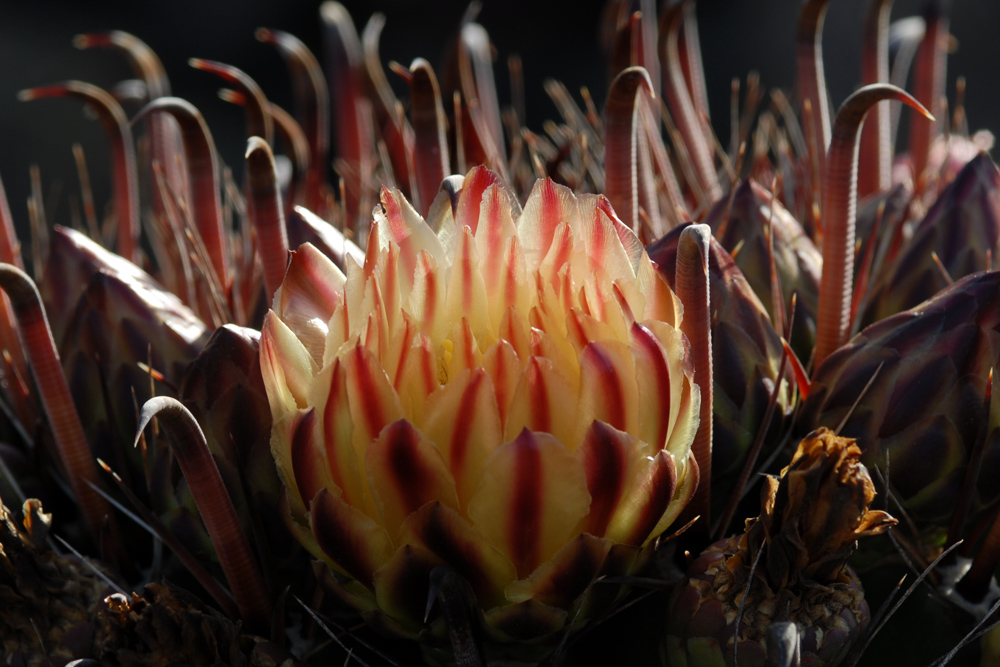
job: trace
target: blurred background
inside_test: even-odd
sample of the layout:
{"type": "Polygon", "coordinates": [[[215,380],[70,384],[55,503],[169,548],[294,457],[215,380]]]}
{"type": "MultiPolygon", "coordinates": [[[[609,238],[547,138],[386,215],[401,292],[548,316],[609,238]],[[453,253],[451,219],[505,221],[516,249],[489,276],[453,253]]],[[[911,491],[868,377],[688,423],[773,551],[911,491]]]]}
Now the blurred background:
{"type": "MultiPolygon", "coordinates": [[[[38,164],[49,203],[48,220],[69,224],[69,195],[80,191],[71,149],[74,141],[83,145],[99,207],[110,198],[108,149],[101,127],[73,100],[58,98],[19,103],[15,93],[24,88],[75,78],[107,88],[133,76],[120,53],[98,49],[79,51],[71,43],[76,34],[120,29],[135,34],[157,52],[169,73],[173,94],[188,99],[204,113],[225,162],[238,166],[244,149],[242,110],[218,99],[219,78],[186,65],[189,57],[217,60],[242,68],[260,84],[268,98],[290,110],[291,92],[283,62],[273,48],[255,41],[254,28],[265,26],[295,33],[323,60],[317,0],[175,0],[152,3],[119,0],[102,2],[5,2],[0,9],[0,173],[17,225],[25,235],[30,164],[38,164]]],[[[542,88],[545,78],[561,79],[573,93],[587,85],[601,109],[608,81],[604,55],[599,45],[602,0],[485,0],[477,21],[488,30],[497,52],[495,71],[502,105],[510,100],[506,61],[515,52],[523,61],[529,127],[540,131],[543,120],[557,116],[542,88]]],[[[756,69],[765,88],[782,87],[791,93],[795,76],[794,33],[800,3],[796,0],[699,0],[697,11],[713,125],[724,145],[728,145],[730,83],[756,69]]],[[[956,76],[967,78],[966,108],[970,128],[1000,130],[1000,87],[997,83],[1000,60],[1000,3],[993,0],[956,0],[951,8],[951,30],[958,48],[948,62],[949,96],[953,103],[956,76]]],[[[343,0],[360,32],[374,11],[388,16],[380,45],[384,64],[393,59],[408,65],[416,56],[424,57],[437,67],[468,3],[455,0],[343,0]]],[[[860,27],[867,0],[834,0],[827,13],[824,35],[827,79],[832,103],[837,107],[860,81],[860,27]]],[[[895,0],[892,20],[921,13],[926,0],[895,0]]],[[[405,85],[389,71],[388,78],[405,100],[405,85]]]]}

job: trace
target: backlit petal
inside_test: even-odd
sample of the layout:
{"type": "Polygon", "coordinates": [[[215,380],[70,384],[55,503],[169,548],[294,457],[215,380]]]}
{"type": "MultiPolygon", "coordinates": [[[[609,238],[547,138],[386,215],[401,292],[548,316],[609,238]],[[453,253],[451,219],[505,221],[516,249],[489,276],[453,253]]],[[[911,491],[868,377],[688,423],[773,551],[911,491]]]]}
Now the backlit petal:
{"type": "Polygon", "coordinates": [[[559,441],[545,433],[534,433],[525,428],[516,439],[500,446],[487,463],[481,481],[469,504],[468,513],[478,531],[491,543],[507,555],[515,565],[519,577],[528,576],[538,565],[552,557],[572,536],[577,524],[589,511],[590,499],[582,466],[559,441]]]}
{"type": "Polygon", "coordinates": [[[421,429],[428,439],[436,444],[453,475],[457,485],[459,499],[464,507],[478,482],[483,466],[496,447],[500,445],[502,435],[499,412],[491,378],[482,368],[464,371],[428,398],[426,404],[426,417],[421,429]]]}
{"type": "Polygon", "coordinates": [[[395,535],[407,517],[428,502],[439,501],[455,509],[459,506],[454,480],[447,463],[433,443],[429,440],[408,421],[404,419],[388,424],[367,449],[366,462],[369,484],[373,491],[376,507],[382,523],[390,535],[395,535]]]}

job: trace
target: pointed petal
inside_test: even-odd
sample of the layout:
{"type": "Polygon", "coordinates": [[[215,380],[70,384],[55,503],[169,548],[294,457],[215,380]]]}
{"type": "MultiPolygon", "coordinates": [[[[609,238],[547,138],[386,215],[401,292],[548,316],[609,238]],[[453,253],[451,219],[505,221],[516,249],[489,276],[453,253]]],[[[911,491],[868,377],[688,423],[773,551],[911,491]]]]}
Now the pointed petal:
{"type": "Polygon", "coordinates": [[[680,406],[675,364],[670,364],[671,357],[663,345],[649,328],[639,323],[634,323],[631,328],[631,348],[636,368],[643,371],[636,373],[638,390],[639,438],[659,449],[665,448],[672,424],[677,420],[676,414],[680,406]]]}
{"type": "Polygon", "coordinates": [[[640,465],[642,453],[639,443],[633,436],[613,428],[601,421],[594,421],[586,433],[582,444],[575,454],[583,466],[587,480],[587,487],[592,499],[590,512],[581,526],[581,531],[600,537],[604,536],[632,479],[640,465]]]}
{"type": "Polygon", "coordinates": [[[290,253],[290,261],[283,281],[274,296],[273,307],[284,323],[292,330],[309,352],[315,364],[319,365],[322,361],[329,321],[335,310],[343,301],[342,289],[346,278],[340,270],[311,244],[304,244],[297,250],[290,253]]]}
{"type": "Polygon", "coordinates": [[[413,316],[423,332],[427,334],[436,345],[440,343],[446,334],[445,327],[446,303],[445,282],[439,267],[444,265],[437,262],[430,253],[420,252],[418,256],[408,303],[408,310],[413,316]]]}
{"type": "Polygon", "coordinates": [[[520,577],[526,577],[541,563],[552,557],[572,535],[578,522],[589,512],[590,496],[586,489],[586,478],[581,465],[558,440],[547,434],[535,433],[525,429],[516,439],[499,447],[487,463],[480,484],[469,503],[468,514],[479,532],[513,561],[520,577]]]}
{"type": "MultiPolygon", "coordinates": [[[[626,251],[613,218],[617,218],[611,209],[602,205],[601,198],[582,196],[580,200],[582,227],[582,238],[586,249],[587,269],[607,276],[612,280],[632,280],[635,276],[633,260],[626,251]]],[[[638,244],[639,253],[635,255],[635,247],[630,248],[633,253],[636,266],[641,255],[642,243],[638,244]]],[[[636,237],[632,235],[623,237],[630,240],[636,237]]]]}
{"type": "Polygon", "coordinates": [[[362,458],[365,451],[385,426],[403,417],[399,400],[382,367],[372,353],[359,343],[342,357],[346,373],[346,381],[351,417],[354,427],[353,440],[355,449],[362,458]]]}
{"type": "Polygon", "coordinates": [[[645,309],[643,314],[635,314],[637,319],[649,319],[661,321],[679,329],[683,308],[682,304],[670,287],[662,273],[656,267],[647,254],[643,252],[639,262],[636,278],[636,284],[638,288],[645,297],[645,309]]]}
{"type": "Polygon", "coordinates": [[[310,405],[319,406],[320,412],[322,442],[326,451],[323,461],[327,467],[329,478],[335,486],[343,491],[344,500],[375,518],[362,473],[364,459],[355,449],[353,443],[354,426],[350,410],[345,364],[336,358],[332,364],[317,374],[309,399],[310,405]]]}
{"type": "Polygon", "coordinates": [[[605,220],[610,224],[620,242],[625,255],[628,259],[634,273],[637,269],[641,256],[644,252],[643,244],[633,230],[626,225],[615,212],[608,198],[602,195],[583,195],[578,200],[582,219],[586,229],[588,220],[591,224],[596,224],[598,219],[605,220]]]}
{"type": "Polygon", "coordinates": [[[626,344],[615,341],[598,341],[588,344],[581,355],[581,372],[577,419],[577,428],[581,434],[596,418],[617,429],[635,434],[638,429],[638,389],[631,350],[626,344]]]}
{"type": "Polygon", "coordinates": [[[555,184],[550,178],[536,180],[526,202],[522,215],[518,221],[518,234],[522,243],[528,268],[533,271],[537,270],[548,253],[560,223],[566,223],[571,230],[580,228],[580,216],[576,198],[570,189],[564,186],[555,184]]]}
{"type": "Polygon", "coordinates": [[[491,379],[484,369],[479,368],[472,370],[465,370],[428,398],[426,405],[426,417],[421,430],[436,444],[455,478],[460,501],[464,507],[475,488],[486,460],[501,443],[502,434],[499,413],[491,379]]]}
{"type": "Polygon", "coordinates": [[[571,442],[576,430],[574,421],[575,407],[568,399],[576,394],[574,387],[548,358],[533,356],[528,362],[521,375],[510,406],[504,432],[506,440],[512,440],[524,429],[552,434],[564,443],[571,442]]]}
{"type": "Polygon", "coordinates": [[[290,446],[291,459],[295,482],[294,489],[299,496],[299,500],[313,498],[320,489],[332,488],[333,484],[328,473],[324,443],[319,430],[319,421],[314,407],[300,415],[293,428],[290,446]]]}
{"type": "Polygon", "coordinates": [[[566,544],[555,556],[538,567],[528,578],[514,582],[506,590],[508,600],[515,603],[531,600],[535,600],[558,608],[570,608],[576,600],[588,587],[599,573],[612,546],[612,541],[585,534],[580,534],[566,544]]]}
{"type": "Polygon", "coordinates": [[[262,330],[260,352],[261,370],[271,406],[272,417],[276,421],[287,412],[307,405],[306,400],[307,391],[313,375],[313,362],[309,353],[291,330],[290,330],[272,310],[266,315],[262,330]]]}
{"type": "Polygon", "coordinates": [[[407,420],[401,419],[386,426],[367,449],[366,460],[369,483],[374,493],[376,504],[382,523],[390,535],[396,535],[407,516],[425,504],[436,500],[456,509],[459,505],[456,490],[455,481],[445,461],[433,442],[428,439],[407,420]]]}
{"type": "Polygon", "coordinates": [[[499,550],[485,542],[483,538],[462,515],[442,503],[437,502],[426,505],[409,517],[401,529],[399,541],[404,544],[418,545],[435,554],[444,561],[470,584],[481,606],[487,608],[505,603],[504,589],[516,576],[513,564],[499,550]]]}
{"type": "Polygon", "coordinates": [[[464,371],[479,368],[482,364],[482,356],[475,336],[467,320],[463,318],[455,324],[446,345],[451,344],[445,358],[448,379],[456,377],[464,371]]]}
{"type": "Polygon", "coordinates": [[[524,366],[513,347],[507,340],[501,339],[487,350],[483,357],[483,367],[492,380],[501,427],[501,433],[505,433],[508,412],[524,366]]]}
{"type": "Polygon", "coordinates": [[[468,228],[464,228],[460,235],[448,283],[446,318],[447,322],[457,322],[464,318],[468,320],[471,329],[477,337],[486,336],[490,328],[489,314],[486,307],[489,301],[483,277],[480,271],[479,260],[474,238],[468,228]]]}
{"type": "Polygon", "coordinates": [[[389,560],[393,552],[392,544],[384,528],[358,510],[324,488],[314,498],[310,506],[311,528],[317,542],[333,566],[369,587],[373,586],[373,573],[389,560]]]}
{"type": "Polygon", "coordinates": [[[659,451],[655,456],[646,460],[646,464],[622,498],[614,517],[605,534],[614,541],[634,545],[643,545],[660,523],[672,501],[677,487],[677,472],[673,456],[669,452],[659,451]]]}
{"type": "Polygon", "coordinates": [[[400,249],[400,261],[405,282],[408,282],[416,267],[417,256],[422,251],[428,252],[440,266],[446,263],[444,249],[436,235],[397,188],[387,188],[383,186],[380,192],[381,207],[376,207],[373,218],[380,223],[379,227],[400,249]]]}
{"type": "Polygon", "coordinates": [[[427,335],[418,332],[403,350],[400,357],[394,387],[398,395],[404,414],[419,416],[424,414],[425,399],[440,386],[438,362],[430,339],[427,335]]]}
{"type": "Polygon", "coordinates": [[[506,243],[509,238],[516,237],[516,231],[511,214],[511,205],[508,194],[499,184],[488,187],[482,197],[478,228],[475,233],[477,254],[481,258],[480,267],[488,293],[492,295],[503,282],[503,278],[506,243]]]}
{"type": "Polygon", "coordinates": [[[476,166],[465,177],[459,197],[458,206],[455,213],[455,221],[460,230],[462,226],[468,226],[473,234],[477,234],[481,212],[481,205],[484,194],[490,186],[501,184],[499,176],[483,166],[476,166]]]}

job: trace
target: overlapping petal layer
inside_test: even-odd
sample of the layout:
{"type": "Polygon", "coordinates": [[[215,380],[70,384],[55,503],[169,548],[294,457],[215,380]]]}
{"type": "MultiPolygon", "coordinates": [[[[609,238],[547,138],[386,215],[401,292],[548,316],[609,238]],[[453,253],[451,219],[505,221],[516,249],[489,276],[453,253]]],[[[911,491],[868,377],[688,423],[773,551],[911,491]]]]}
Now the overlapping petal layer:
{"type": "Polygon", "coordinates": [[[339,574],[341,584],[367,609],[380,608],[399,629],[420,632],[431,570],[443,564],[465,578],[499,635],[514,616],[537,617],[561,627],[571,606],[597,575],[628,571],[638,550],[671,525],[694,491],[698,474],[689,450],[698,423],[699,389],[694,383],[685,340],[679,329],[681,306],[632,233],[601,196],[578,196],[546,179],[537,183],[523,210],[495,174],[480,167],[470,171],[450,205],[439,197],[426,223],[396,189],[383,188],[362,264],[348,260],[343,272],[310,244],[295,251],[262,330],[261,365],[273,417],[272,449],[287,491],[289,519],[301,539],[339,574]]]}

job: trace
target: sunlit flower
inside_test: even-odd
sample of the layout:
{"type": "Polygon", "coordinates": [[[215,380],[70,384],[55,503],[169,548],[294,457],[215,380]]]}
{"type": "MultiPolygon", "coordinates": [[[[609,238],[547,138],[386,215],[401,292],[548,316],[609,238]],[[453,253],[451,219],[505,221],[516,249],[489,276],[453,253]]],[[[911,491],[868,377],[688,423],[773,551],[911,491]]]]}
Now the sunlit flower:
{"type": "Polygon", "coordinates": [[[273,418],[272,449],[287,491],[290,525],[308,549],[331,566],[343,591],[364,611],[381,610],[397,628],[412,634],[423,629],[430,571],[443,564],[465,577],[495,639],[545,636],[573,621],[567,614],[598,575],[627,573],[635,567],[642,548],[671,525],[692,494],[699,476],[689,449],[698,424],[699,388],[693,381],[685,338],[680,332],[681,306],[636,239],[601,196],[576,195],[549,180],[537,182],[523,210],[494,173],[477,167],[437,197],[426,223],[396,189],[382,189],[362,265],[346,260],[346,275],[308,243],[296,250],[263,328],[260,355],[273,418]]]}

